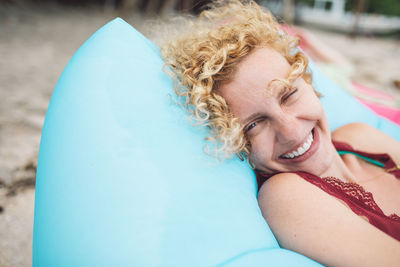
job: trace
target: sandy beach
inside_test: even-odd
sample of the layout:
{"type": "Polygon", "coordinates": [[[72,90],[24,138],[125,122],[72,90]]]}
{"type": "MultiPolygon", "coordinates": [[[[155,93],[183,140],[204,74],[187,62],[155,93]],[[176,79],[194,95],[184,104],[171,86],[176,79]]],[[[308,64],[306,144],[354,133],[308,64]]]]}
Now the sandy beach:
{"type": "MultiPolygon", "coordinates": [[[[98,28],[119,15],[115,10],[95,8],[78,9],[50,6],[35,10],[26,8],[8,8],[0,6],[0,160],[0,266],[30,266],[32,255],[32,239],[34,208],[36,167],[40,141],[40,137],[46,111],[53,90],[62,71],[74,53],[98,28]]],[[[353,39],[345,35],[310,29],[318,38],[334,47],[345,55],[355,67],[354,80],[359,83],[380,90],[400,95],[400,90],[394,86],[393,80],[400,80],[400,40],[393,38],[358,37],[353,39]]],[[[133,12],[125,15],[127,21],[147,36],[150,31],[146,26],[149,19],[133,12]]]]}

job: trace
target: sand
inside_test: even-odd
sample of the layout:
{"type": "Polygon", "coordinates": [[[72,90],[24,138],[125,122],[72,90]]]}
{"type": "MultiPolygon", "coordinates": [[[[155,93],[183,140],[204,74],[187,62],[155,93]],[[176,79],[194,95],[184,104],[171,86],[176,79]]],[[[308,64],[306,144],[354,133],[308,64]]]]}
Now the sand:
{"type": "MultiPolygon", "coordinates": [[[[0,5],[0,266],[31,266],[34,199],[35,195],[34,188],[37,158],[40,141],[40,137],[46,111],[52,92],[63,69],[74,53],[85,40],[101,26],[118,15],[115,11],[96,9],[67,9],[54,6],[35,10],[27,8],[7,8],[0,5]]],[[[400,95],[400,90],[395,88],[391,81],[400,78],[400,41],[393,39],[381,39],[370,37],[360,37],[355,40],[340,34],[310,30],[322,40],[337,48],[353,63],[356,69],[355,81],[383,91],[389,91],[400,95]]],[[[125,16],[130,23],[146,34],[148,30],[145,18],[135,13],[129,13],[125,16]]]]}

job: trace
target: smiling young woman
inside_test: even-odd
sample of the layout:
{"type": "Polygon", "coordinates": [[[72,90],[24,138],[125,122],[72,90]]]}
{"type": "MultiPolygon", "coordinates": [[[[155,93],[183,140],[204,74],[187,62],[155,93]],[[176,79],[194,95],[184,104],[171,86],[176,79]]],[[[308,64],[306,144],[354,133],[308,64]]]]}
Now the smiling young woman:
{"type": "Polygon", "coordinates": [[[187,33],[172,41],[162,50],[165,60],[179,81],[176,91],[183,99],[192,115],[210,130],[210,139],[220,143],[215,151],[245,157],[256,172],[259,190],[258,199],[261,210],[282,247],[299,252],[329,266],[394,266],[400,262],[400,217],[395,214],[400,214],[400,171],[395,163],[400,161],[400,144],[377,130],[362,124],[352,124],[341,128],[331,134],[326,116],[317,93],[311,85],[311,76],[307,71],[308,59],[297,48],[297,41],[286,34],[268,12],[264,11],[253,1],[217,1],[210,9],[204,12],[187,33]]]}

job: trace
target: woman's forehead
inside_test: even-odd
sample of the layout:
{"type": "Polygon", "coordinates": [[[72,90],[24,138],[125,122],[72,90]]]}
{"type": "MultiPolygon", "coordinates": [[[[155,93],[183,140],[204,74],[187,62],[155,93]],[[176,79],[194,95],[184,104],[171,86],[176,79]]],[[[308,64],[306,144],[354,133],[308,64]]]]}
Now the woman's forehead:
{"type": "Polygon", "coordinates": [[[244,58],[242,62],[238,66],[237,72],[240,76],[253,74],[254,75],[261,73],[266,76],[272,80],[278,78],[287,78],[288,73],[289,75],[290,66],[285,57],[275,50],[266,46],[261,48],[257,48],[244,58]]]}
{"type": "Polygon", "coordinates": [[[227,97],[239,94],[240,95],[245,93],[247,94],[251,92],[256,95],[260,96],[268,92],[268,94],[274,94],[278,93],[284,89],[286,85],[276,80],[285,80],[289,75],[291,67],[285,58],[273,49],[266,47],[258,48],[253,51],[247,56],[243,60],[238,66],[231,80],[227,83],[220,86],[219,91],[224,97],[227,97]]]}

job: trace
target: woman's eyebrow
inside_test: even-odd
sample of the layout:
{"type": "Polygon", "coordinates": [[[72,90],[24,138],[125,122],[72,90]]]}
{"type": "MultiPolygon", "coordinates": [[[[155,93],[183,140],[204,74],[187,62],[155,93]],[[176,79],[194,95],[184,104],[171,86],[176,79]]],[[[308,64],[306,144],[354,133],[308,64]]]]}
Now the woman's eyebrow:
{"type": "Polygon", "coordinates": [[[266,89],[270,96],[275,96],[275,95],[279,98],[287,92],[291,86],[291,84],[290,83],[286,84],[285,81],[286,80],[278,79],[274,79],[276,80],[272,80],[267,86],[267,89],[266,89]]]}
{"type": "Polygon", "coordinates": [[[263,116],[263,114],[259,112],[255,112],[257,113],[254,113],[247,117],[243,120],[243,124],[244,126],[256,118],[263,116]]]}

